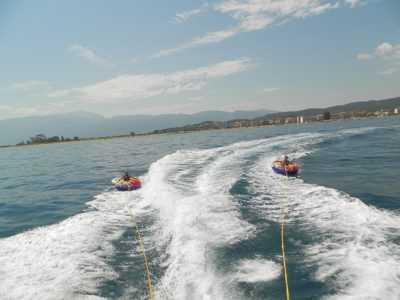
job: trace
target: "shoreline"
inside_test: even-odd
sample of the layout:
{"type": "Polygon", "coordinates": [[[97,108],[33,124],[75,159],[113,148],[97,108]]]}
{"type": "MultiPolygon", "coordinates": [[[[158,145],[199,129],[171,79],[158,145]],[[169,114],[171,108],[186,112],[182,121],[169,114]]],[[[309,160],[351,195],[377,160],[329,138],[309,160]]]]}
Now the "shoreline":
{"type": "MultiPolygon", "coordinates": [[[[378,119],[395,117],[399,117],[400,115],[392,115],[388,116],[377,116],[361,117],[344,119],[326,120],[308,122],[300,123],[291,123],[273,124],[254,126],[233,127],[227,128],[215,128],[196,130],[185,130],[166,132],[156,132],[140,133],[133,135],[125,135],[105,136],[86,138],[79,138],[78,140],[62,141],[51,142],[35,143],[22,144],[8,145],[0,145],[0,149],[5,148],[22,147],[33,146],[66,144],[83,142],[96,141],[101,141],[115,139],[121,139],[141,137],[156,136],[160,136],[180,134],[185,134],[201,132],[207,131],[228,130],[234,130],[251,128],[272,127],[280,126],[297,125],[302,125],[315,123],[336,122],[350,121],[368,119],[378,119]]],[[[157,131],[168,130],[166,129],[160,129],[157,131]]]]}

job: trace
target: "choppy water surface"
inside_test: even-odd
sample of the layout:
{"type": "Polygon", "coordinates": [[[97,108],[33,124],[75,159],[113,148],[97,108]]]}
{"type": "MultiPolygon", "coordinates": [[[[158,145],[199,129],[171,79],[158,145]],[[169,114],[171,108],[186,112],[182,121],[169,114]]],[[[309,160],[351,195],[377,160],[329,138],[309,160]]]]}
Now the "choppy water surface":
{"type": "Polygon", "coordinates": [[[399,178],[400,118],[353,121],[201,132],[187,134],[154,136],[87,142],[0,149],[0,299],[148,299],[146,274],[133,220],[139,224],[152,272],[156,299],[285,299],[280,233],[280,222],[284,211],[285,223],[285,241],[290,290],[292,299],[400,299],[400,195],[399,178]],[[126,168],[141,178],[144,188],[131,192],[118,192],[113,189],[111,180],[117,177],[126,168]],[[290,178],[275,174],[270,167],[272,162],[286,153],[300,166],[299,176],[290,178]]]}

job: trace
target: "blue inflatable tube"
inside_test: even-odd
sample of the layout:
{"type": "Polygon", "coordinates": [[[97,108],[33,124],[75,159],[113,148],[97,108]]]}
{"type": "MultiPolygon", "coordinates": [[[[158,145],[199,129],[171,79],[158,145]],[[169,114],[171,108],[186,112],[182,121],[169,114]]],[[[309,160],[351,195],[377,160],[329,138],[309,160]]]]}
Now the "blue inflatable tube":
{"type": "Polygon", "coordinates": [[[119,191],[129,191],[139,189],[141,186],[141,181],[136,177],[134,177],[129,180],[130,181],[125,181],[121,179],[119,180],[115,186],[115,188],[119,191]]]}
{"type": "Polygon", "coordinates": [[[279,174],[286,175],[296,175],[298,171],[298,167],[295,163],[291,162],[289,162],[289,164],[285,166],[284,167],[281,160],[277,160],[276,162],[275,160],[272,166],[273,171],[274,171],[279,174]]]}

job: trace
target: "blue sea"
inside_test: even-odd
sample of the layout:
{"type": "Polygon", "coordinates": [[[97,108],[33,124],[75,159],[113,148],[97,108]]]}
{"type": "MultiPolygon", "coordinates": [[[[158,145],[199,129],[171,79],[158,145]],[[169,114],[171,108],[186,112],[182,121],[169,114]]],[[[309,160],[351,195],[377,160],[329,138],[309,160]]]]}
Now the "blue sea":
{"type": "Polygon", "coordinates": [[[373,299],[400,300],[400,117],[385,118],[211,131],[181,134],[157,135],[0,149],[0,299],[148,299],[146,270],[135,226],[136,222],[142,236],[153,281],[155,299],[286,299],[282,260],[280,224],[284,222],[284,237],[289,288],[291,299],[373,299]],[[144,183],[141,189],[128,192],[117,192],[112,183],[126,168],[144,183]],[[273,173],[271,163],[284,155],[297,163],[300,170],[297,177],[287,177],[273,173]]]}

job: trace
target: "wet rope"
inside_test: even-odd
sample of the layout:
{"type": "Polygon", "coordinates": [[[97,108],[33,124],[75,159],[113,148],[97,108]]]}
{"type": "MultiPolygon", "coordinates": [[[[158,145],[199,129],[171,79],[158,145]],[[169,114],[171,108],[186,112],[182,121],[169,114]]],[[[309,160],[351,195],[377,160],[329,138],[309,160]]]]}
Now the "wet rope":
{"type": "MultiPolygon", "coordinates": [[[[135,218],[134,214],[132,214],[132,219],[135,226],[136,233],[139,241],[143,257],[146,270],[147,281],[147,285],[149,297],[150,300],[154,300],[154,290],[152,282],[152,278],[150,270],[148,263],[147,257],[143,240],[140,233],[138,225],[135,218]]],[[[127,192],[129,192],[130,191],[129,186],[127,192]]]]}
{"type": "MultiPolygon", "coordinates": [[[[285,192],[285,197],[283,201],[281,203],[281,245],[283,262],[283,266],[285,283],[286,300],[290,300],[290,296],[288,278],[286,263],[285,247],[284,240],[284,224],[285,210],[285,206],[287,198],[286,194],[285,192]]],[[[286,174],[286,178],[288,179],[289,177],[286,169],[285,168],[286,174]]]]}
{"type": "Polygon", "coordinates": [[[140,244],[143,256],[146,269],[147,277],[149,300],[154,300],[153,284],[152,283],[150,268],[149,268],[146,254],[143,240],[142,240],[140,232],[138,226],[137,221],[136,223],[134,215],[133,217],[133,221],[135,225],[137,235],[140,242],[140,244]]]}

